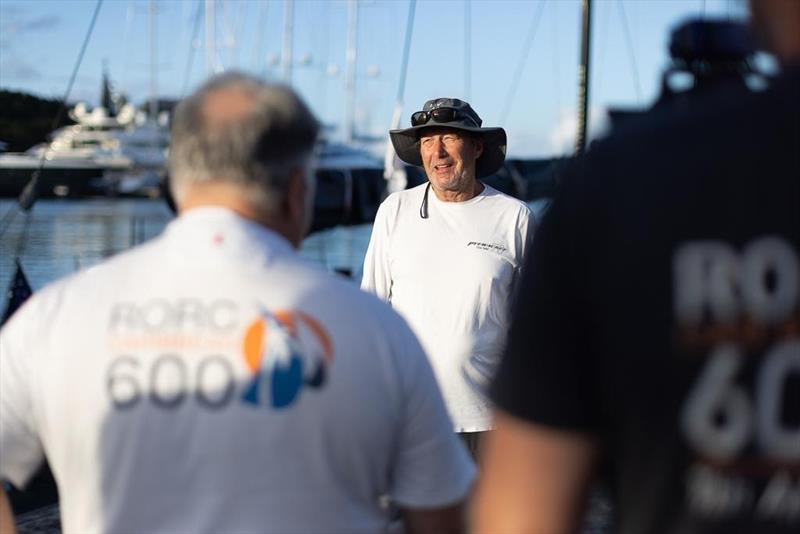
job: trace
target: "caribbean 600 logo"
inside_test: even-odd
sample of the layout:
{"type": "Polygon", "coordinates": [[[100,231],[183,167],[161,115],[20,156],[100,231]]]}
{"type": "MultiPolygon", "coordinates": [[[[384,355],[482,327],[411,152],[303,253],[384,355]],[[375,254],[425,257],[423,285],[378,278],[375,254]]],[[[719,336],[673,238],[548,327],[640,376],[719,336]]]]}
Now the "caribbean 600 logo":
{"type": "Polygon", "coordinates": [[[145,332],[131,339],[130,332],[125,332],[127,337],[112,336],[110,345],[125,352],[109,361],[105,387],[114,408],[126,410],[144,402],[163,409],[175,409],[189,402],[210,410],[220,409],[236,402],[257,407],[263,406],[275,409],[287,408],[297,402],[304,388],[318,389],[325,385],[333,352],[331,338],[323,326],[312,316],[296,310],[261,311],[243,328],[232,328],[229,335],[211,337],[203,332],[156,334],[145,332]]]}
{"type": "Polygon", "coordinates": [[[294,311],[279,311],[272,313],[265,312],[248,327],[244,343],[244,358],[253,375],[250,385],[242,396],[245,402],[256,405],[268,404],[276,408],[283,408],[293,403],[304,386],[319,388],[325,384],[327,366],[332,357],[332,348],[329,336],[317,321],[305,313],[294,311]]]}

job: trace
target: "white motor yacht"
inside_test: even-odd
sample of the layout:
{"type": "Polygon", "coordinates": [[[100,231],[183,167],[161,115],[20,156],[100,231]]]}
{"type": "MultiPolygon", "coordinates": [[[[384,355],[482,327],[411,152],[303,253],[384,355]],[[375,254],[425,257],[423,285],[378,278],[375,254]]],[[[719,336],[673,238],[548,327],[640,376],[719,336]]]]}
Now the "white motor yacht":
{"type": "Polygon", "coordinates": [[[0,196],[17,196],[29,181],[34,171],[40,167],[40,195],[45,196],[77,196],[99,194],[129,193],[134,188],[130,178],[137,184],[147,174],[149,185],[154,175],[160,180],[165,168],[168,133],[165,126],[144,120],[131,105],[125,105],[116,116],[110,116],[105,108],[97,107],[90,111],[80,102],[70,112],[70,117],[78,123],[57,129],[50,136],[50,142],[36,145],[23,153],[0,154],[0,196]]]}

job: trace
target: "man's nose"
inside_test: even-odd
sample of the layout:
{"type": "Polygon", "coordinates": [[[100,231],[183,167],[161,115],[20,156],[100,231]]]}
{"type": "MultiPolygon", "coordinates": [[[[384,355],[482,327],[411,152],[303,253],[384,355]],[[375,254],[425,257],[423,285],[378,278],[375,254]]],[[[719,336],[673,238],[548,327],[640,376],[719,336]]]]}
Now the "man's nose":
{"type": "Polygon", "coordinates": [[[443,157],[447,156],[447,152],[445,148],[445,146],[442,140],[438,138],[435,142],[435,151],[439,156],[443,157]]]}

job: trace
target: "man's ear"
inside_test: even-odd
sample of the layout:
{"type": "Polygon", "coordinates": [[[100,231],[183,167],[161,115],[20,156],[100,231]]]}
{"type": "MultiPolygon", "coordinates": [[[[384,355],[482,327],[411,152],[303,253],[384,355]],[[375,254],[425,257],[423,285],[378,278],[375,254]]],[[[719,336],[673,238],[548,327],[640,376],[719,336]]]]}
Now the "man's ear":
{"type": "Polygon", "coordinates": [[[484,148],[484,140],[482,136],[474,136],[473,141],[475,146],[476,158],[477,159],[482,155],[484,148]]]}

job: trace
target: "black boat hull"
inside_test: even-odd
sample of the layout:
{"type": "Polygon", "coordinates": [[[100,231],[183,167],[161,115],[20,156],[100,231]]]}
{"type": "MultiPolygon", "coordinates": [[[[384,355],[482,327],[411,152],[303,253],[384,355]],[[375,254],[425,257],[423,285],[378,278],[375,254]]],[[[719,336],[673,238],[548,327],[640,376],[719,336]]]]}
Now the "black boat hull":
{"type": "MultiPolygon", "coordinates": [[[[103,178],[105,170],[101,168],[56,168],[46,167],[40,171],[39,180],[39,198],[53,198],[93,196],[106,193],[105,182],[103,178]]],[[[0,198],[17,198],[32,178],[34,171],[30,169],[20,168],[0,168],[0,198]]]]}

